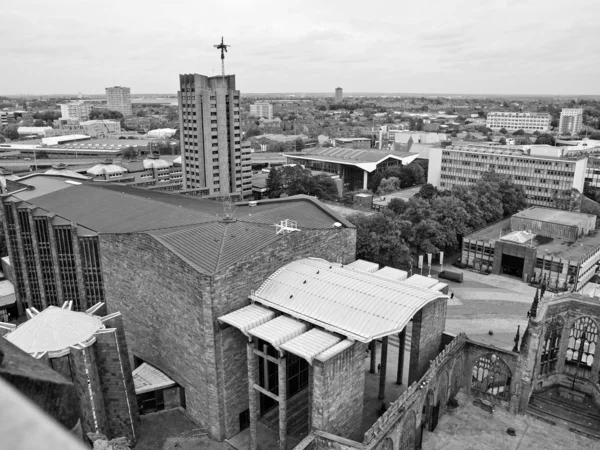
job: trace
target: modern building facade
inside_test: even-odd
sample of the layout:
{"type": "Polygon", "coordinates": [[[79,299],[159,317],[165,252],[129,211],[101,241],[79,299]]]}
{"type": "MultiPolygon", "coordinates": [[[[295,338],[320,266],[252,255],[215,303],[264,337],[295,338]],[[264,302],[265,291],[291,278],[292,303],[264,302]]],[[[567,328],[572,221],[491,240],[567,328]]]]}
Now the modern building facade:
{"type": "Polygon", "coordinates": [[[343,100],[343,89],[340,87],[339,87],[335,89],[335,99],[336,103],[341,103],[343,100]]]}
{"type": "Polygon", "coordinates": [[[133,115],[132,109],[131,96],[131,91],[129,87],[116,86],[104,88],[107,96],[107,107],[109,110],[121,112],[125,118],[133,115]]]}
{"type": "Polygon", "coordinates": [[[587,156],[561,157],[563,149],[549,146],[527,146],[527,148],[485,147],[468,145],[466,146],[449,146],[443,149],[433,147],[429,149],[428,183],[446,191],[457,185],[470,185],[476,183],[484,173],[493,170],[497,173],[509,176],[514,183],[523,187],[528,205],[533,206],[559,207],[559,201],[573,189],[583,192],[587,163],[587,156]]]}
{"type": "Polygon", "coordinates": [[[235,89],[235,75],[209,77],[197,74],[180,75],[179,107],[180,119],[180,137],[184,182],[184,190],[197,190],[200,195],[226,196],[232,194],[251,195],[252,187],[250,154],[242,149],[240,123],[240,92],[235,89]]]}
{"type": "Polygon", "coordinates": [[[477,231],[463,238],[461,259],[463,263],[478,270],[499,274],[503,273],[521,278],[526,282],[543,280],[548,286],[557,291],[580,290],[598,270],[597,264],[600,260],[600,237],[595,234],[596,216],[553,209],[532,207],[504,220],[477,231]]]}
{"type": "Polygon", "coordinates": [[[71,119],[81,121],[85,121],[89,120],[89,116],[93,108],[92,104],[84,101],[71,101],[60,105],[61,109],[61,119],[71,119]]]}
{"type": "Polygon", "coordinates": [[[486,126],[492,130],[497,131],[503,128],[509,131],[513,131],[521,129],[528,133],[532,133],[536,131],[548,131],[550,128],[551,116],[547,113],[529,113],[507,112],[489,112],[487,116],[486,126]]]}
{"type": "Polygon", "coordinates": [[[563,108],[561,112],[559,126],[559,133],[561,134],[565,133],[576,134],[580,131],[583,125],[583,108],[563,108]]]}
{"type": "Polygon", "coordinates": [[[257,102],[250,106],[250,115],[257,117],[261,117],[270,120],[273,118],[273,107],[271,103],[265,102],[257,102]]]}

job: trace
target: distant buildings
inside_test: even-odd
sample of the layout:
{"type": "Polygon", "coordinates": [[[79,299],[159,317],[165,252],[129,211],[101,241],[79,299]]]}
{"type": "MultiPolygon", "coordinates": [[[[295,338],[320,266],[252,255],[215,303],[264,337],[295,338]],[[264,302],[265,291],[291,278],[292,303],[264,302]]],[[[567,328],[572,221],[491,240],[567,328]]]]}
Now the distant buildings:
{"type": "Polygon", "coordinates": [[[150,155],[144,159],[124,160],[118,165],[114,163],[112,159],[107,159],[105,162],[97,164],[86,171],[87,175],[92,177],[97,180],[119,183],[123,185],[141,187],[156,187],[162,190],[168,190],[177,191],[181,189],[182,185],[182,175],[181,164],[170,163],[156,155],[150,155]]]}
{"type": "Polygon", "coordinates": [[[587,156],[576,156],[567,159],[563,157],[564,148],[541,145],[532,145],[522,149],[501,147],[491,147],[468,145],[466,146],[451,146],[444,148],[429,148],[429,159],[428,182],[444,191],[458,185],[471,185],[477,182],[485,172],[492,170],[501,175],[509,175],[514,183],[524,187],[527,203],[532,206],[559,207],[560,200],[573,188],[583,192],[587,161],[587,156]]]}
{"type": "MultiPolygon", "coordinates": [[[[61,142],[61,138],[45,141],[49,143],[43,146],[35,144],[12,146],[9,144],[3,144],[11,148],[18,149],[23,157],[34,157],[34,152],[42,150],[53,157],[79,157],[83,156],[112,158],[122,154],[123,151],[130,147],[136,150],[139,155],[146,155],[148,148],[148,141],[137,139],[106,139],[84,140],[80,142],[73,142],[73,136],[64,136],[68,142],[61,142]]],[[[89,136],[78,136],[83,139],[89,139],[89,136]]]]}
{"type": "Polygon", "coordinates": [[[372,140],[368,138],[336,138],[332,140],[335,147],[355,148],[359,148],[370,149],[372,146],[372,140]]]}
{"type": "Polygon", "coordinates": [[[336,103],[342,103],[343,99],[343,89],[340,87],[339,87],[335,89],[335,99],[336,103]]]}
{"type": "Polygon", "coordinates": [[[92,104],[81,101],[71,101],[60,105],[61,109],[61,119],[72,119],[80,121],[85,121],[89,120],[89,116],[93,108],[92,104]]]}
{"type": "Polygon", "coordinates": [[[179,106],[180,114],[180,136],[184,182],[184,189],[196,191],[197,195],[208,196],[226,196],[232,194],[251,196],[252,188],[250,152],[242,149],[240,125],[240,92],[235,89],[235,75],[209,77],[197,74],[185,74],[180,76],[179,106]]]}
{"type": "Polygon", "coordinates": [[[110,87],[104,88],[107,96],[107,106],[109,110],[121,112],[125,118],[133,115],[132,111],[131,96],[130,88],[128,87],[114,86],[116,87],[110,87]]]}
{"type": "Polygon", "coordinates": [[[250,114],[257,117],[261,117],[270,120],[273,118],[273,107],[271,103],[265,102],[258,102],[250,106],[250,114]]]}
{"type": "Polygon", "coordinates": [[[35,127],[31,126],[33,127],[18,127],[17,131],[20,137],[21,136],[43,136],[45,137],[47,132],[53,129],[51,128],[53,127],[35,127]]]}
{"type": "Polygon", "coordinates": [[[509,131],[515,131],[521,129],[528,133],[532,133],[536,131],[548,131],[550,128],[551,116],[547,113],[528,113],[506,112],[488,112],[486,126],[492,130],[497,131],[503,128],[509,131]]]}
{"type": "Polygon", "coordinates": [[[559,126],[559,133],[561,134],[565,133],[576,134],[581,130],[583,123],[583,109],[579,108],[563,108],[561,112],[559,126]]]}
{"type": "Polygon", "coordinates": [[[579,290],[596,272],[596,265],[600,260],[600,237],[594,232],[597,216],[537,207],[532,207],[504,220],[477,231],[463,238],[462,251],[462,262],[478,270],[487,270],[495,274],[507,274],[522,278],[524,282],[545,280],[547,286],[560,290],[579,290]]]}
{"type": "Polygon", "coordinates": [[[108,120],[91,120],[79,122],[79,125],[66,125],[65,128],[76,130],[93,138],[97,138],[101,139],[108,138],[113,135],[121,132],[121,127],[120,122],[108,120]]]}

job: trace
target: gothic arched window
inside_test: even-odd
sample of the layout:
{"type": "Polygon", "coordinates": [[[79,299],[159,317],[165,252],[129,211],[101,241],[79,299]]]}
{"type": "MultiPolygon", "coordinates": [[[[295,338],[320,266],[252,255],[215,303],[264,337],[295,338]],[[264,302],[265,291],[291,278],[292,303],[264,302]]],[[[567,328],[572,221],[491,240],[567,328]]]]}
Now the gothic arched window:
{"type": "Polygon", "coordinates": [[[566,365],[571,368],[568,372],[575,373],[572,371],[578,369],[591,370],[594,359],[595,350],[598,339],[598,328],[595,322],[589,317],[582,317],[574,322],[570,330],[569,337],[568,346],[566,354],[566,365]]]}
{"type": "Polygon", "coordinates": [[[509,399],[510,395],[510,388],[512,373],[507,364],[495,354],[489,354],[479,357],[473,366],[472,377],[472,389],[505,399],[509,399]]]}
{"type": "Polygon", "coordinates": [[[546,375],[555,371],[558,358],[562,329],[564,325],[564,320],[559,316],[555,316],[547,327],[542,347],[540,363],[540,374],[546,375]]]}

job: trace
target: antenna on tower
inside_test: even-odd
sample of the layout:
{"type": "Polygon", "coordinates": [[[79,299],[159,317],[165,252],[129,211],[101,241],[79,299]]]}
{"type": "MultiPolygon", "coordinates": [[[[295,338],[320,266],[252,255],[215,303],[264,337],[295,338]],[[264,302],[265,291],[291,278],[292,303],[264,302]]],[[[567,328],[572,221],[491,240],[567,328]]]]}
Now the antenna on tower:
{"type": "Polygon", "coordinates": [[[222,69],[222,75],[223,81],[225,76],[224,61],[225,57],[224,53],[228,52],[227,51],[227,48],[231,46],[229,45],[225,45],[224,43],[224,39],[222,36],[222,40],[220,44],[216,45],[213,46],[221,51],[222,69]]]}

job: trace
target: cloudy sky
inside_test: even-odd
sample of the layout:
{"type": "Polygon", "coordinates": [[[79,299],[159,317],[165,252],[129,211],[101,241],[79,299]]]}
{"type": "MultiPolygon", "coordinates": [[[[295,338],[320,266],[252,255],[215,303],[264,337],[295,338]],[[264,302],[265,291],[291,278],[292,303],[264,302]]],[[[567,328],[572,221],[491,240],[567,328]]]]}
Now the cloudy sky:
{"type": "Polygon", "coordinates": [[[220,57],[214,46],[224,34],[226,43],[232,45],[226,59],[226,73],[236,73],[238,88],[243,92],[329,92],[339,85],[347,92],[538,94],[584,95],[600,94],[600,0],[424,0],[418,1],[382,0],[278,0],[94,0],[18,0],[2,4],[0,34],[0,94],[103,93],[106,86],[122,85],[131,87],[133,93],[176,93],[179,73],[220,74],[220,57]]]}

